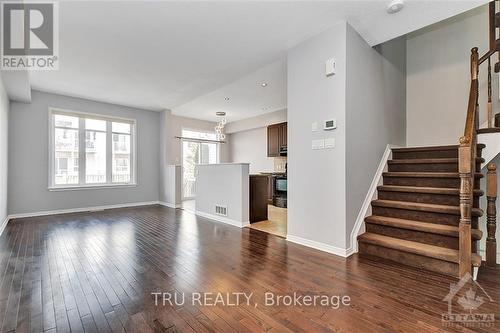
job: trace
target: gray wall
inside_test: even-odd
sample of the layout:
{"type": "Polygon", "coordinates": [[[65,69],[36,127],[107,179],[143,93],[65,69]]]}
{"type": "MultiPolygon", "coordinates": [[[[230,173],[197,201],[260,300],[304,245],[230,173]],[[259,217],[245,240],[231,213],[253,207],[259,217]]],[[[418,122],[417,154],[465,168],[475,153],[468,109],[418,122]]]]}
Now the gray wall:
{"type": "MultiPolygon", "coordinates": [[[[160,172],[159,181],[160,185],[159,192],[159,200],[163,202],[171,203],[168,199],[170,189],[168,187],[172,185],[168,182],[169,177],[167,174],[167,165],[182,165],[182,141],[175,136],[182,136],[182,129],[190,129],[211,132],[215,131],[216,123],[207,121],[173,115],[170,110],[165,110],[160,112],[159,121],[160,131],[159,129],[160,141],[159,150],[160,172]]],[[[230,158],[229,135],[226,140],[227,143],[219,145],[219,158],[221,163],[229,162],[230,158]]]]}
{"type": "Polygon", "coordinates": [[[271,124],[275,124],[285,122],[287,121],[287,109],[276,111],[245,119],[238,121],[232,122],[227,124],[226,129],[226,133],[233,133],[238,132],[265,127],[271,124]]]}
{"type": "Polygon", "coordinates": [[[8,135],[9,129],[8,125],[9,107],[9,102],[3,83],[1,76],[0,77],[0,227],[5,220],[8,214],[7,204],[8,206],[8,135]]]}
{"type": "MultiPolygon", "coordinates": [[[[479,47],[480,54],[484,54],[488,47],[488,6],[486,5],[420,30],[407,36],[407,142],[408,146],[458,144],[458,140],[463,134],[470,83],[470,49],[475,46],[479,47]]],[[[480,119],[482,124],[486,120],[485,116],[486,108],[485,103],[487,78],[486,73],[487,65],[482,65],[480,71],[480,86],[482,90],[480,110],[480,119]]],[[[494,100],[498,109],[498,74],[493,74],[493,84],[494,100]]]]}
{"type": "Polygon", "coordinates": [[[346,225],[347,248],[350,244],[350,235],[361,207],[387,144],[405,146],[406,132],[406,91],[405,87],[406,73],[406,38],[402,37],[371,48],[364,40],[351,26],[347,24],[347,65],[346,98],[346,225]]]}
{"type": "Polygon", "coordinates": [[[226,133],[232,133],[228,135],[228,143],[230,162],[243,163],[250,163],[250,173],[269,172],[277,171],[277,164],[282,164],[286,163],[286,158],[279,159],[279,161],[274,158],[267,157],[267,126],[287,121],[287,110],[277,111],[230,123],[226,126],[226,133]]]}
{"type": "Polygon", "coordinates": [[[223,164],[199,165],[196,186],[196,193],[195,204],[197,213],[208,214],[212,217],[218,220],[227,222],[240,227],[249,223],[249,164],[225,163],[223,164]],[[215,205],[221,205],[227,207],[227,216],[219,216],[215,214],[215,205]]]}
{"type": "Polygon", "coordinates": [[[287,62],[288,151],[288,235],[339,248],[345,248],[345,210],[346,206],[345,195],[345,93],[346,71],[346,23],[342,22],[322,33],[300,44],[289,51],[287,62]],[[329,132],[311,132],[311,125],[314,121],[319,123],[330,118],[337,118],[337,129],[329,132]],[[311,140],[334,136],[336,143],[336,148],[327,150],[311,150],[311,140]],[[330,58],[336,58],[337,73],[329,77],[325,77],[325,61],[330,58]]]}
{"type": "Polygon", "coordinates": [[[59,95],[32,91],[32,103],[28,104],[12,102],[10,111],[9,124],[9,184],[8,188],[9,200],[8,206],[9,214],[27,213],[45,211],[127,203],[157,201],[159,193],[159,145],[160,113],[59,95]],[[70,110],[114,116],[119,116],[137,119],[137,160],[138,164],[137,175],[138,187],[106,189],[94,189],[48,192],[48,107],[56,107],[70,110]]]}
{"type": "MultiPolygon", "coordinates": [[[[420,30],[408,36],[407,45],[407,140],[408,146],[458,144],[459,137],[463,135],[470,83],[470,49],[477,45],[481,56],[488,48],[488,6],[484,5],[478,8],[420,30]]],[[[486,110],[487,86],[486,63],[480,67],[480,124],[484,124],[486,110]]],[[[500,112],[498,74],[493,73],[492,80],[494,112],[500,112]]],[[[480,227],[483,231],[483,238],[480,243],[481,254],[485,247],[486,231],[486,218],[484,214],[480,221],[480,227]]],[[[486,197],[482,196],[480,206],[486,209],[486,197]]],[[[500,155],[492,161],[500,167],[500,155]]],[[[500,239],[500,228],[497,228],[497,239],[500,239]]],[[[480,187],[485,188],[484,178],[480,187]]],[[[500,194],[500,182],[498,190],[500,194]]]]}
{"type": "Polygon", "coordinates": [[[269,172],[274,172],[274,158],[267,157],[267,127],[262,127],[260,128],[244,131],[231,134],[229,143],[231,160],[232,162],[241,163],[250,163],[250,173],[269,172]]]}

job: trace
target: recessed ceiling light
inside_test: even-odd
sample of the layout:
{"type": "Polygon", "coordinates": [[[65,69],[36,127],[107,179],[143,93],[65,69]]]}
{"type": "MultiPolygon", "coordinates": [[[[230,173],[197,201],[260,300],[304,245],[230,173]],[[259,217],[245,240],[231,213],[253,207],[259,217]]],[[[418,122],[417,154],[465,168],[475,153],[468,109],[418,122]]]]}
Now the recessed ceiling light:
{"type": "Polygon", "coordinates": [[[267,87],[268,84],[266,82],[262,82],[264,83],[261,83],[262,88],[263,87],[267,87]]]}
{"type": "Polygon", "coordinates": [[[229,101],[231,99],[229,97],[225,97],[224,99],[225,101],[229,101]]]}
{"type": "Polygon", "coordinates": [[[386,9],[387,13],[392,14],[396,13],[402,10],[404,6],[404,1],[402,0],[392,0],[386,9]]]}

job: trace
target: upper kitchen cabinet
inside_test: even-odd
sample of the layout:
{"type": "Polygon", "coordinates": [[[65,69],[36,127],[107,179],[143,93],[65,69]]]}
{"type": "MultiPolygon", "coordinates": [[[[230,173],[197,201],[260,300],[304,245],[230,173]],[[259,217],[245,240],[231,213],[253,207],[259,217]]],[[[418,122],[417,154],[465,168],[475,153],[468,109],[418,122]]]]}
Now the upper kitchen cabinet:
{"type": "Polygon", "coordinates": [[[272,157],[287,156],[287,122],[283,123],[271,125],[267,127],[267,157],[272,157]]]}

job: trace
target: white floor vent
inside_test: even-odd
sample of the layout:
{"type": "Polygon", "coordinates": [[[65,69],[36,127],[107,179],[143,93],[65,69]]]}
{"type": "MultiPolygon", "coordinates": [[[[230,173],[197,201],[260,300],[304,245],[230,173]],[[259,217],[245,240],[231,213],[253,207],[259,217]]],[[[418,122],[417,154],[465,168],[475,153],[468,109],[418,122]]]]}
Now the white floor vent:
{"type": "Polygon", "coordinates": [[[217,215],[226,216],[227,216],[227,206],[217,205],[215,205],[215,212],[217,215]]]}

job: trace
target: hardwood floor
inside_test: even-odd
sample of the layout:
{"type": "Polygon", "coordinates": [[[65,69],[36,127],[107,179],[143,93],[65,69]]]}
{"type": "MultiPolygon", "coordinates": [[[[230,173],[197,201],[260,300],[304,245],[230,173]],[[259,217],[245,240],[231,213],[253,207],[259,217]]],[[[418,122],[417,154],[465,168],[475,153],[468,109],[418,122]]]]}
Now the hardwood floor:
{"type": "MultiPolygon", "coordinates": [[[[281,238],[248,228],[241,229],[197,217],[188,212],[156,206],[11,220],[0,239],[0,330],[23,332],[203,332],[436,332],[444,331],[463,332],[499,332],[500,322],[493,327],[443,327],[441,317],[448,309],[443,299],[449,291],[453,278],[355,255],[345,259],[288,242],[281,238]],[[264,295],[267,291],[287,296],[295,292],[302,295],[349,295],[350,305],[335,309],[323,306],[265,306],[264,295]],[[192,292],[253,292],[251,304],[203,306],[193,302],[192,292]],[[151,292],[186,293],[186,302],[182,305],[155,306],[155,297],[151,292]]],[[[496,321],[500,319],[500,291],[498,269],[480,273],[479,283],[495,302],[485,302],[480,309],[486,313],[494,313],[496,321]]]]}
{"type": "Polygon", "coordinates": [[[280,237],[285,238],[287,234],[287,209],[278,207],[272,205],[268,205],[268,220],[259,222],[252,223],[247,227],[258,230],[275,235],[280,237]]]}

